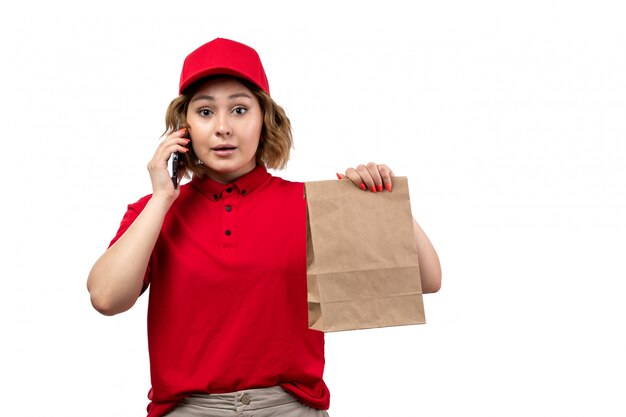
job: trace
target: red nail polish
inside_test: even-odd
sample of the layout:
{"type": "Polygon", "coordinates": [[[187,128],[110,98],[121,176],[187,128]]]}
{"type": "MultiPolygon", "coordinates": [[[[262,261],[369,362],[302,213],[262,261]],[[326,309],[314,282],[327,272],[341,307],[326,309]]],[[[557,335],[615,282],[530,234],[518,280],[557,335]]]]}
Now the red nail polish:
{"type": "Polygon", "coordinates": [[[338,179],[341,180],[342,179],[341,174],[337,173],[336,174],[338,179]]]}
{"type": "Polygon", "coordinates": [[[378,184],[376,187],[376,188],[378,192],[382,192],[383,188],[382,184],[378,184]]]}
{"type": "Polygon", "coordinates": [[[375,186],[371,186],[369,187],[370,191],[375,193],[376,191],[376,190],[375,186]]]}
{"type": "Polygon", "coordinates": [[[387,191],[391,192],[392,188],[392,185],[390,184],[386,184],[386,187],[387,191]]]}
{"type": "Polygon", "coordinates": [[[364,183],[362,183],[359,185],[359,189],[360,188],[364,191],[366,191],[366,187],[364,183]]]}

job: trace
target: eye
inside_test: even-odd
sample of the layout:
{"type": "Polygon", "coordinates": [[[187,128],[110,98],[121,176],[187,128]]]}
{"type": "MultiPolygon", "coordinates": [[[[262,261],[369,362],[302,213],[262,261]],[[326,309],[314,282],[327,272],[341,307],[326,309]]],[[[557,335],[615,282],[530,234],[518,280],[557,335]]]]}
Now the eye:
{"type": "Polygon", "coordinates": [[[239,106],[235,108],[234,107],[233,111],[235,114],[242,115],[246,113],[247,111],[247,109],[245,107],[239,106]]]}
{"type": "Polygon", "coordinates": [[[198,113],[202,116],[211,116],[213,113],[210,109],[204,108],[200,109],[199,108],[198,113]]]}

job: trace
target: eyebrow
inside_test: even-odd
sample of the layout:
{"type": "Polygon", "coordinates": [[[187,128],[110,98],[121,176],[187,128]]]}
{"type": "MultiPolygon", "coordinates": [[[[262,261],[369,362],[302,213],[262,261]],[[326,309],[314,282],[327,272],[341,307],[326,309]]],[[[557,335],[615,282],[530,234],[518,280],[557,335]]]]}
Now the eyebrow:
{"type": "MultiPolygon", "coordinates": [[[[215,101],[215,97],[210,95],[202,94],[192,99],[191,102],[194,102],[200,100],[204,100],[215,101]]],[[[248,98],[252,98],[248,93],[242,92],[240,93],[236,93],[229,96],[228,97],[229,101],[230,100],[243,97],[248,98]]]]}

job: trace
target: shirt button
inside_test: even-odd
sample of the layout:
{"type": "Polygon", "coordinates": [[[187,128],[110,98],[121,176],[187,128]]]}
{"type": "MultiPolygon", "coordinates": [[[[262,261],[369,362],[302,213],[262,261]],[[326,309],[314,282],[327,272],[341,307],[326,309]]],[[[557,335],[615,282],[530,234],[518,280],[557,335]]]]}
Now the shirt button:
{"type": "Polygon", "coordinates": [[[232,192],[232,188],[230,187],[225,190],[227,193],[231,193],[232,192]]]}
{"type": "Polygon", "coordinates": [[[226,236],[230,236],[231,235],[231,231],[230,230],[226,230],[225,233],[226,236]]]}
{"type": "Polygon", "coordinates": [[[233,209],[232,208],[230,205],[226,205],[225,208],[226,211],[229,212],[233,209]]]}
{"type": "Polygon", "coordinates": [[[245,405],[246,405],[250,404],[251,400],[251,399],[248,394],[244,394],[241,399],[241,402],[245,405]]]}

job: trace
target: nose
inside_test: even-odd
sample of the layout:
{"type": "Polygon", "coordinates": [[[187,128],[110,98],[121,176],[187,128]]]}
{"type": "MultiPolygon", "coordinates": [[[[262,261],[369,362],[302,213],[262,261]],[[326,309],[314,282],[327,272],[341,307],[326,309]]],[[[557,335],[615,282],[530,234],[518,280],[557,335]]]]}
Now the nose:
{"type": "Polygon", "coordinates": [[[228,115],[223,114],[219,117],[217,130],[216,131],[217,136],[229,136],[232,132],[232,130],[228,121],[228,115]]]}

